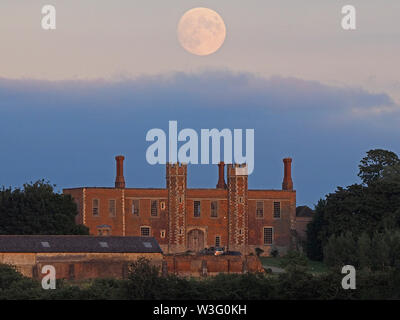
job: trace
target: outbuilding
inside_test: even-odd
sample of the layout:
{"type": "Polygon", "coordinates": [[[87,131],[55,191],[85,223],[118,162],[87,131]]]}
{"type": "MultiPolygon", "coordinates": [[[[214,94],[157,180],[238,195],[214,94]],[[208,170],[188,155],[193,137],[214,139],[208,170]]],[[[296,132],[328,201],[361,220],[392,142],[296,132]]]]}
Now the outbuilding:
{"type": "Polygon", "coordinates": [[[161,267],[163,258],[162,250],[154,237],[120,236],[111,236],[107,237],[97,236],[67,235],[0,235],[0,263],[14,265],[23,274],[28,277],[41,278],[43,266],[50,265],[56,269],[56,278],[63,278],[71,280],[77,279],[102,278],[125,278],[128,273],[129,265],[141,257],[149,259],[151,263],[161,267]]]}

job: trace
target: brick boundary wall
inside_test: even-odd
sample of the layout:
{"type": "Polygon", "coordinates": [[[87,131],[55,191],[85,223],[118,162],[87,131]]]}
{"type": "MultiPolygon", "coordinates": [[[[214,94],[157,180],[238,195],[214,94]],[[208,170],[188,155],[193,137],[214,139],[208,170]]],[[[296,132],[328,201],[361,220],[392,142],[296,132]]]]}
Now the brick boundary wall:
{"type": "Polygon", "coordinates": [[[213,276],[219,273],[230,273],[239,274],[249,272],[264,272],[260,260],[255,256],[235,256],[223,255],[219,256],[207,255],[179,255],[143,254],[115,255],[99,254],[53,254],[41,255],[33,253],[28,254],[20,253],[1,254],[0,263],[14,264],[21,273],[26,276],[41,280],[44,275],[41,272],[43,266],[48,265],[55,266],[57,279],[78,280],[101,278],[111,278],[122,279],[126,278],[128,274],[129,264],[141,257],[149,258],[152,264],[160,268],[161,274],[165,275],[169,273],[181,276],[191,276],[196,277],[213,276]]]}
{"type": "Polygon", "coordinates": [[[249,272],[263,272],[262,264],[257,256],[235,256],[223,255],[219,256],[207,255],[166,255],[164,258],[163,267],[164,273],[166,272],[182,276],[192,276],[196,277],[203,276],[211,276],[216,275],[219,273],[234,273],[239,274],[249,272]]]}

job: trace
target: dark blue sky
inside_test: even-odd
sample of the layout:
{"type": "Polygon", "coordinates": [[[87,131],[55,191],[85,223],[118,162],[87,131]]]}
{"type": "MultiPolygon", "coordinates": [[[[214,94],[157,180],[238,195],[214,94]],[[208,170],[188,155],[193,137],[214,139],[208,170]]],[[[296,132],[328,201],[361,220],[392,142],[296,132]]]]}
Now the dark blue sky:
{"type": "MultiPolygon", "coordinates": [[[[282,157],[293,157],[293,177],[298,196],[298,205],[313,205],[322,197],[336,188],[357,182],[358,163],[368,150],[374,148],[389,149],[398,153],[400,148],[400,109],[387,94],[371,94],[361,88],[333,87],[301,79],[273,77],[266,79],[249,74],[224,71],[210,71],[196,74],[175,74],[127,79],[112,82],[102,81],[62,81],[56,82],[0,79],[0,186],[19,186],[26,182],[44,178],[62,188],[84,186],[113,186],[115,175],[114,155],[125,154],[125,177],[128,187],[159,187],[165,185],[165,169],[163,165],[152,166],[146,163],[145,152],[150,143],[145,141],[147,131],[153,128],[168,130],[168,120],[178,120],[178,129],[193,128],[199,133],[201,129],[255,129],[255,169],[249,180],[249,188],[279,189],[283,175],[282,157]]],[[[217,182],[217,167],[210,165],[190,165],[188,187],[214,187],[217,182]]]]}

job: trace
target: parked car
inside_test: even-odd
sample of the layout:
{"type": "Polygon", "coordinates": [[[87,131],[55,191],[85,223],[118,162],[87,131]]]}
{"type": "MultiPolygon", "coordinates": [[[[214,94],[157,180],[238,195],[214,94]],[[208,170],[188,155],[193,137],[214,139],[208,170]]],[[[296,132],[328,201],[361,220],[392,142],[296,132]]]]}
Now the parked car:
{"type": "Polygon", "coordinates": [[[200,254],[205,255],[213,255],[215,251],[214,248],[205,248],[199,252],[200,254]]]}
{"type": "Polygon", "coordinates": [[[240,256],[242,254],[238,251],[226,251],[225,254],[226,255],[240,256]]]}
{"type": "Polygon", "coordinates": [[[216,256],[223,255],[224,253],[224,249],[220,247],[216,247],[218,248],[215,248],[214,255],[216,256]]]}

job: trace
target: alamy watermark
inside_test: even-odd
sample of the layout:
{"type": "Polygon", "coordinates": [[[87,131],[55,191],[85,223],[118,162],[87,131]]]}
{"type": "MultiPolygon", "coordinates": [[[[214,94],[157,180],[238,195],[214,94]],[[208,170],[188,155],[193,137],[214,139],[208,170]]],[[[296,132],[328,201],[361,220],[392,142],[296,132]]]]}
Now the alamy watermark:
{"type": "Polygon", "coordinates": [[[56,289],[56,270],[54,266],[50,265],[46,265],[42,267],[41,273],[46,275],[42,278],[41,284],[43,289],[46,290],[52,289],[56,289]]]}
{"type": "Polygon", "coordinates": [[[341,284],[343,289],[347,290],[350,289],[355,290],[356,288],[356,271],[354,266],[350,265],[344,265],[341,271],[343,275],[344,274],[348,274],[344,277],[343,278],[341,284]]]}
{"type": "Polygon", "coordinates": [[[220,130],[216,129],[201,129],[200,134],[200,142],[198,133],[193,129],[187,128],[183,129],[178,132],[178,125],[177,121],[169,121],[168,142],[167,141],[167,135],[164,130],[157,128],[149,130],[146,135],[146,141],[154,142],[147,148],[146,155],[146,159],[149,164],[167,164],[167,148],[168,150],[168,162],[173,163],[177,162],[191,164],[210,164],[210,141],[211,143],[211,164],[217,164],[222,160],[227,164],[236,163],[242,164],[246,162],[249,175],[254,171],[254,129],[245,129],[245,155],[243,155],[243,129],[225,129],[220,130]],[[221,157],[221,149],[223,139],[223,159],[221,157]],[[185,143],[178,148],[178,142],[185,142],[185,143]]]}
{"type": "MultiPolygon", "coordinates": [[[[43,30],[56,30],[56,9],[54,5],[44,5],[41,10],[42,16],[41,21],[41,25],[43,30]]],[[[356,10],[355,6],[351,5],[342,6],[341,11],[342,16],[341,21],[341,25],[342,29],[347,30],[356,30],[356,10]]]]}

